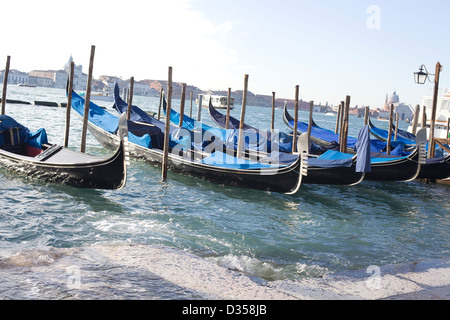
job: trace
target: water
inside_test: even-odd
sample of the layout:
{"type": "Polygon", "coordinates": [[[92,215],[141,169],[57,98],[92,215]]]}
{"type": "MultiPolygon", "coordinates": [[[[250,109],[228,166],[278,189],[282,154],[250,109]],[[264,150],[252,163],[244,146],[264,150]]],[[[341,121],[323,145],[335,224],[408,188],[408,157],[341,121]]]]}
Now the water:
{"type": "MultiPolygon", "coordinates": [[[[398,264],[429,259],[441,259],[450,256],[449,236],[450,186],[417,182],[398,183],[364,182],[354,187],[302,185],[298,193],[293,196],[225,186],[169,172],[167,183],[160,183],[160,168],[132,159],[126,188],[118,191],[86,190],[32,180],[0,168],[1,197],[0,228],[0,298],[110,298],[195,299],[202,296],[195,290],[185,290],[148,271],[137,272],[117,257],[114,263],[104,257],[112,257],[114,250],[130,245],[145,245],[135,249],[133,258],[142,266],[153,263],[144,247],[160,246],[179,250],[181,261],[198,257],[233,270],[268,281],[301,279],[307,277],[319,277],[328,273],[364,269],[372,265],[398,264]],[[83,283],[91,284],[90,290],[71,291],[66,288],[69,266],[75,266],[83,271],[83,283]]],[[[65,109],[7,104],[6,112],[33,131],[45,126],[50,142],[63,144],[65,109]]],[[[23,88],[8,86],[8,99],[31,100],[65,101],[64,90],[43,88],[23,88]]],[[[264,129],[270,126],[271,109],[248,106],[246,120],[249,124],[264,129]]],[[[69,146],[79,149],[81,125],[80,118],[73,113],[69,146]]],[[[136,97],[133,102],[146,110],[157,112],[159,98],[136,97]]],[[[109,155],[112,151],[104,150],[89,133],[86,152],[99,155],[109,155]]],[[[334,128],[335,117],[317,114],[313,117],[320,126],[334,128]]],[[[349,134],[355,137],[364,120],[351,115],[349,134]]],[[[282,110],[276,110],[276,127],[287,131],[282,119],[282,110]]],[[[202,110],[203,121],[212,125],[206,110],[202,110]]],[[[387,129],[387,122],[373,120],[376,125],[387,129]]],[[[239,118],[240,107],[236,106],[231,115],[239,118]]],[[[308,114],[300,111],[300,119],[306,121],[308,114]]],[[[173,106],[178,111],[179,101],[174,99],[173,106]]],[[[406,129],[407,123],[401,123],[399,128],[406,129]]]]}

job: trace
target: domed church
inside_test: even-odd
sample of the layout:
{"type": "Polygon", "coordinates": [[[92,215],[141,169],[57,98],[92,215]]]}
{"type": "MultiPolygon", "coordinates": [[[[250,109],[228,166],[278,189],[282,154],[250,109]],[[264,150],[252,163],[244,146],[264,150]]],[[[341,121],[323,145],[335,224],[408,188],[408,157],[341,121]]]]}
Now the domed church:
{"type": "Polygon", "coordinates": [[[383,113],[383,119],[385,116],[388,120],[389,116],[390,106],[393,105],[394,107],[394,118],[396,113],[400,114],[399,115],[399,120],[402,120],[407,122],[411,121],[412,118],[414,113],[414,109],[410,106],[400,102],[400,100],[399,96],[396,92],[394,89],[394,92],[389,96],[387,93],[383,110],[388,112],[386,117],[386,113],[383,113]]]}

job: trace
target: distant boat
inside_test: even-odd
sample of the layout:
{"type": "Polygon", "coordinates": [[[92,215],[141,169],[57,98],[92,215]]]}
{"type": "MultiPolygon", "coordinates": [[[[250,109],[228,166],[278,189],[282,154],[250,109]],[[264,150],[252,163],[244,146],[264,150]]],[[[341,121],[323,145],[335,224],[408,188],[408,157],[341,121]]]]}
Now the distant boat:
{"type": "MultiPolygon", "coordinates": [[[[214,108],[221,109],[227,109],[228,102],[228,98],[227,96],[215,95],[202,95],[202,106],[208,108],[209,106],[210,101],[214,108]]],[[[234,98],[230,97],[230,109],[234,109],[234,98]]],[[[196,101],[197,105],[199,103],[198,99],[197,97],[196,101]]]]}
{"type": "Polygon", "coordinates": [[[36,85],[34,85],[26,83],[21,84],[23,83],[19,84],[18,83],[18,87],[36,87],[36,85]]]}
{"type": "MultiPolygon", "coordinates": [[[[448,120],[450,117],[450,87],[444,91],[444,94],[438,97],[436,112],[435,130],[434,134],[435,138],[440,138],[444,139],[449,137],[447,135],[448,129],[448,120]]],[[[431,122],[433,96],[425,96],[422,98],[421,109],[419,115],[418,125],[420,126],[422,121],[422,116],[423,112],[422,109],[425,105],[426,109],[426,125],[429,136],[429,130],[431,122]]],[[[407,130],[412,133],[412,123],[407,130]]]]}
{"type": "MultiPolygon", "coordinates": [[[[92,100],[103,101],[112,102],[114,101],[114,97],[108,93],[106,92],[92,92],[90,96],[91,101],[92,100]]],[[[85,95],[85,93],[80,93],[80,96],[84,97],[85,95]]]]}

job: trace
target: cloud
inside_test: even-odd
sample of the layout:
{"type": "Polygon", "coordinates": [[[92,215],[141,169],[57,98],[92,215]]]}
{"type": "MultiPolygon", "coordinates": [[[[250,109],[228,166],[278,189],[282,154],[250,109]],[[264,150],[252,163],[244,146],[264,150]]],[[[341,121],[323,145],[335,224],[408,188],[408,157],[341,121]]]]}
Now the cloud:
{"type": "Polygon", "coordinates": [[[208,19],[203,13],[192,8],[193,0],[146,1],[130,0],[125,2],[116,0],[102,1],[92,1],[80,0],[73,4],[62,1],[43,0],[38,2],[18,0],[6,3],[3,7],[6,19],[2,22],[8,26],[8,32],[4,34],[4,48],[0,48],[0,55],[12,55],[12,66],[27,72],[33,69],[61,69],[72,53],[76,63],[84,66],[83,72],[87,72],[89,62],[90,46],[95,44],[96,50],[94,66],[94,76],[106,74],[127,77],[134,76],[137,80],[148,79],[166,79],[168,67],[172,66],[174,70],[174,81],[186,82],[194,85],[212,87],[219,86],[223,79],[231,77],[230,68],[237,60],[236,50],[226,47],[223,42],[234,27],[234,22],[228,21],[217,24],[208,19]]]}

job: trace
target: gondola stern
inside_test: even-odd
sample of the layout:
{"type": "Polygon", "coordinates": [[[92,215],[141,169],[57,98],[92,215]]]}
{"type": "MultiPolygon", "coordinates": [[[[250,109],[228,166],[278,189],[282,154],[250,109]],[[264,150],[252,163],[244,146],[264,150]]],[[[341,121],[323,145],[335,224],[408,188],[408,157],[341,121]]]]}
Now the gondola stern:
{"type": "Polygon", "coordinates": [[[308,156],[309,144],[308,135],[307,133],[303,133],[299,138],[297,142],[298,158],[299,156],[298,160],[300,163],[298,173],[298,179],[297,184],[294,189],[290,191],[285,193],[285,194],[290,195],[296,194],[300,188],[302,181],[303,176],[307,176],[308,172],[308,156]]]}
{"type": "Polygon", "coordinates": [[[127,115],[126,113],[122,113],[119,118],[119,124],[117,134],[120,140],[119,149],[123,154],[123,170],[124,174],[123,176],[122,183],[115,189],[119,190],[125,187],[127,179],[127,170],[130,165],[130,154],[128,138],[128,126],[127,115]]]}
{"type": "Polygon", "coordinates": [[[427,154],[427,150],[426,146],[427,142],[427,135],[426,128],[422,128],[417,132],[416,139],[417,144],[416,145],[416,150],[412,152],[411,156],[415,155],[417,158],[416,163],[417,161],[417,169],[415,175],[409,179],[404,181],[407,182],[412,181],[419,177],[422,165],[426,164],[427,154]]]}
{"type": "Polygon", "coordinates": [[[286,125],[291,129],[293,129],[293,126],[289,122],[294,120],[290,114],[289,113],[287,109],[287,104],[284,105],[283,114],[283,119],[286,125]]]}

